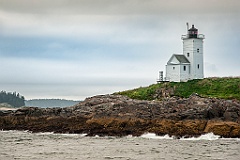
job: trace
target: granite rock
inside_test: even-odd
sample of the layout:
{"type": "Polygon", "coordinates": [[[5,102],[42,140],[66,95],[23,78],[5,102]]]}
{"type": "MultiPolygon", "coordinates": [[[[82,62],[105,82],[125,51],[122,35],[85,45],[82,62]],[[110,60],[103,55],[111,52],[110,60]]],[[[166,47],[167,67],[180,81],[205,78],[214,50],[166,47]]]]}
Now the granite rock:
{"type": "Polygon", "coordinates": [[[166,97],[160,101],[156,100],[155,101],[135,100],[129,98],[125,96],[117,95],[101,95],[88,98],[74,106],[63,108],[48,108],[26,107],[10,111],[0,111],[0,129],[7,130],[29,130],[35,132],[47,132],[70,133],[86,133],[91,136],[94,135],[109,135],[122,136],[131,134],[138,136],[146,132],[153,132],[159,135],[167,134],[179,137],[180,136],[197,136],[201,134],[211,132],[226,137],[240,137],[240,105],[239,101],[233,100],[227,100],[211,98],[205,98],[201,97],[196,94],[192,94],[189,98],[171,97],[166,97]]]}

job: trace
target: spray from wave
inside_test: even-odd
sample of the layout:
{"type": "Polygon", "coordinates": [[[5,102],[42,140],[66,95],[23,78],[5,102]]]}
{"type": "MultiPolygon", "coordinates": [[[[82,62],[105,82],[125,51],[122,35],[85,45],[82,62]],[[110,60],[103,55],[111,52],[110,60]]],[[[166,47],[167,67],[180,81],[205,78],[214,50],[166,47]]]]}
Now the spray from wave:
{"type": "Polygon", "coordinates": [[[145,133],[147,134],[142,134],[144,135],[140,136],[141,138],[154,139],[173,139],[175,138],[168,136],[170,135],[158,136],[154,133],[145,133]]]}
{"type": "MultiPolygon", "coordinates": [[[[193,137],[187,138],[183,137],[179,139],[181,140],[216,140],[220,138],[220,136],[219,135],[215,135],[212,133],[209,133],[202,135],[198,137],[193,137]]],[[[175,139],[177,138],[168,135],[160,136],[158,136],[154,133],[145,133],[147,134],[142,134],[144,135],[140,136],[141,138],[154,139],[175,139]]]]}

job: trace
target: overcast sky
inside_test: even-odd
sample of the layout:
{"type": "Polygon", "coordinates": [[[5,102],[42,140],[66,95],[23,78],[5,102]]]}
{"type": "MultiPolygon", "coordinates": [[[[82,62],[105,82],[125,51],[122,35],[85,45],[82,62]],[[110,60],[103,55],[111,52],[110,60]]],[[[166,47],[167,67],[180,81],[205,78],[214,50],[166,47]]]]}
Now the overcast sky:
{"type": "Polygon", "coordinates": [[[27,99],[42,98],[58,98],[79,100],[99,94],[106,94],[156,83],[159,71],[163,70],[165,75],[165,65],[173,53],[182,53],[182,44],[181,35],[186,34],[186,22],[194,24],[201,34],[205,34],[204,47],[204,63],[205,77],[240,76],[240,0],[234,0],[112,0],[0,0],[0,90],[17,91],[27,99]]]}

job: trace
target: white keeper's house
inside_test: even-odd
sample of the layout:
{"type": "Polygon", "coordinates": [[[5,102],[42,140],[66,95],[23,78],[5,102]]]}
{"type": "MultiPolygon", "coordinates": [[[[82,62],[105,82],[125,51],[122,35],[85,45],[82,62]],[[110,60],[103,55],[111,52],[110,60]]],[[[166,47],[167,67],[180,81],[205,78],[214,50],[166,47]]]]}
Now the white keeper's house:
{"type": "Polygon", "coordinates": [[[166,68],[166,74],[165,81],[178,82],[185,82],[189,80],[196,79],[202,79],[204,78],[204,74],[203,65],[204,64],[203,59],[203,39],[206,37],[202,34],[198,34],[198,29],[196,29],[192,24],[192,28],[188,29],[188,33],[186,35],[182,35],[183,45],[183,54],[173,54],[167,63],[166,68]]]}

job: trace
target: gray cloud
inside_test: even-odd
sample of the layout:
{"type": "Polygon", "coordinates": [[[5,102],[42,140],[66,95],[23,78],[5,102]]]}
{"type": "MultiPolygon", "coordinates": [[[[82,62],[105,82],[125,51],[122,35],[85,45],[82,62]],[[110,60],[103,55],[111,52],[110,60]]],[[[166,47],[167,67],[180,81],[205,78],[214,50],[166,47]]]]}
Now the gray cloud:
{"type": "Polygon", "coordinates": [[[230,0],[226,2],[226,0],[200,0],[185,0],[181,1],[175,0],[147,0],[149,1],[141,0],[122,0],[120,1],[104,0],[54,0],[50,1],[46,0],[37,1],[29,0],[10,0],[1,0],[0,3],[2,9],[14,12],[30,13],[47,14],[51,13],[64,14],[70,13],[83,14],[142,14],[158,14],[165,13],[169,14],[184,13],[221,13],[225,12],[230,13],[238,11],[240,3],[238,0],[230,0]]]}
{"type": "Polygon", "coordinates": [[[151,84],[155,82],[159,70],[165,70],[165,64],[173,53],[182,53],[181,35],[186,33],[186,22],[194,23],[201,33],[205,34],[206,38],[204,42],[205,76],[226,76],[231,75],[236,76],[240,74],[239,51],[240,38],[235,35],[240,35],[240,18],[240,1],[236,0],[201,0],[184,0],[180,1],[174,0],[125,0],[121,1],[103,0],[90,0],[86,1],[76,0],[55,0],[51,1],[43,0],[39,1],[35,0],[0,0],[0,52],[1,70],[0,89],[10,91],[17,91],[26,96],[27,99],[34,98],[58,98],[79,99],[96,94],[102,94],[151,84]]]}

